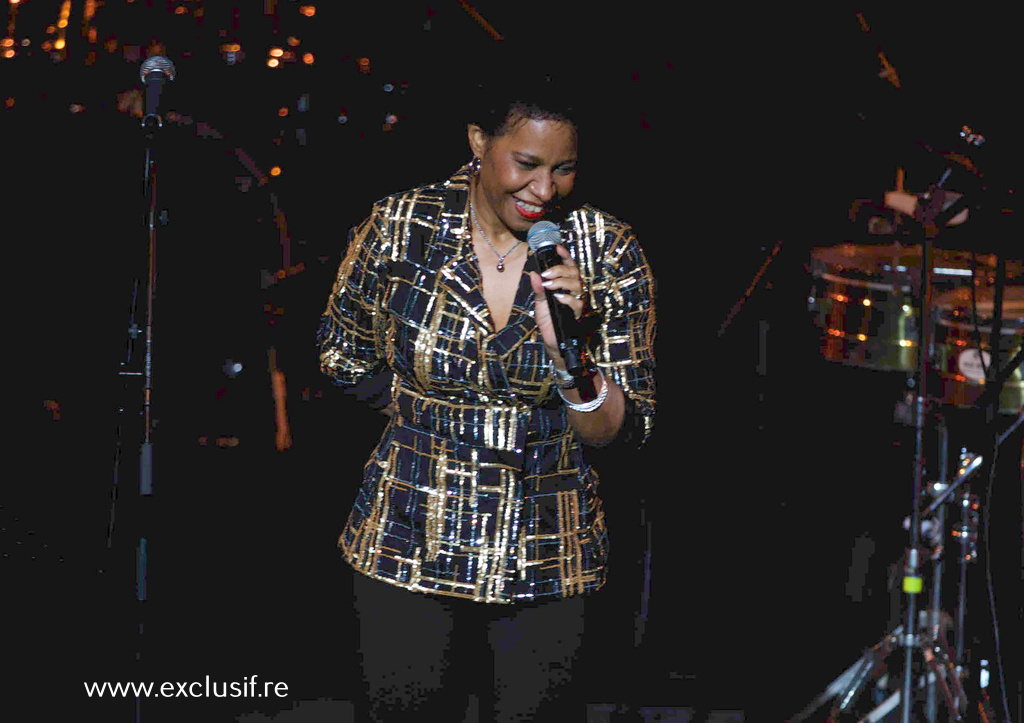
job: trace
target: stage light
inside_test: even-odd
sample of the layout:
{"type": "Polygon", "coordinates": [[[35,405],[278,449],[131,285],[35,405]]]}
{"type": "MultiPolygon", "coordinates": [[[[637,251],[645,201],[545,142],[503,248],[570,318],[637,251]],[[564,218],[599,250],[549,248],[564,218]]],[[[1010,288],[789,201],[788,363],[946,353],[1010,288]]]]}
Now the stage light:
{"type": "Polygon", "coordinates": [[[16,52],[12,49],[8,49],[3,52],[3,56],[6,58],[13,58],[16,52]]]}
{"type": "Polygon", "coordinates": [[[303,62],[308,65],[312,65],[314,62],[314,55],[311,53],[305,53],[303,56],[303,62]]]}
{"type": "Polygon", "coordinates": [[[286,117],[289,113],[289,109],[286,107],[281,107],[278,111],[278,115],[281,117],[286,117]]]}
{"type": "Polygon", "coordinates": [[[300,13],[307,17],[314,17],[316,10],[315,6],[309,5],[304,5],[300,7],[300,13]]]}
{"type": "Polygon", "coordinates": [[[8,48],[13,46],[14,42],[12,38],[3,38],[0,42],[0,47],[8,48]]]}
{"type": "Polygon", "coordinates": [[[289,36],[287,39],[288,44],[294,47],[295,46],[299,45],[299,39],[293,36],[289,36]]]}
{"type": "Polygon", "coordinates": [[[272,47],[269,52],[269,55],[273,57],[280,58],[283,54],[283,50],[278,47],[272,47]]]}
{"type": "Polygon", "coordinates": [[[60,50],[64,48],[66,44],[64,39],[60,37],[54,44],[55,49],[60,50]]]}
{"type": "Polygon", "coordinates": [[[281,175],[282,169],[278,166],[273,166],[270,170],[270,175],[275,177],[281,175]]]}
{"type": "Polygon", "coordinates": [[[267,63],[268,67],[275,68],[279,66],[279,61],[275,58],[271,58],[267,60],[267,63]]]}

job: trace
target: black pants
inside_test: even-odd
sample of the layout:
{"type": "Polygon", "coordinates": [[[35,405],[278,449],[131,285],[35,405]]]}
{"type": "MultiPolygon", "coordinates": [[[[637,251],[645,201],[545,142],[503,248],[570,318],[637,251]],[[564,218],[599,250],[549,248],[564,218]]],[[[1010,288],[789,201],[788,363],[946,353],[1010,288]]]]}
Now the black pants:
{"type": "Polygon", "coordinates": [[[581,649],[584,629],[584,597],[574,597],[536,604],[511,606],[479,603],[412,592],[354,573],[353,596],[359,631],[359,653],[366,699],[357,702],[359,720],[395,722],[433,720],[461,723],[470,693],[480,697],[480,723],[513,721],[562,722],[585,721],[585,705],[571,677],[581,649]]]}

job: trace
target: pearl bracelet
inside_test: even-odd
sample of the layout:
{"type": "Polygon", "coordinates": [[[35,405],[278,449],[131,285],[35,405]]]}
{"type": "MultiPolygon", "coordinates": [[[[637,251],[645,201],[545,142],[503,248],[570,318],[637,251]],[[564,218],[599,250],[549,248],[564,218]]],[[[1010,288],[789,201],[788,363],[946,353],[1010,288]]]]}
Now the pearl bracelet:
{"type": "Polygon", "coordinates": [[[602,387],[596,398],[588,402],[578,403],[569,402],[565,397],[560,387],[557,391],[567,406],[572,410],[585,413],[592,412],[599,408],[606,399],[608,392],[608,385],[602,372],[598,369],[597,371],[601,378],[602,383],[602,387]]]}

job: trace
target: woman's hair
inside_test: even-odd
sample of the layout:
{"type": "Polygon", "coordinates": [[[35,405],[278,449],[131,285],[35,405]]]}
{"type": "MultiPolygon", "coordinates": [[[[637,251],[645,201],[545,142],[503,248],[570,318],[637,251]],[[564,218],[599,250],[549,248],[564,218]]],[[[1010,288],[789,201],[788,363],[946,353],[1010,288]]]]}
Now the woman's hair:
{"type": "Polygon", "coordinates": [[[531,67],[521,56],[510,62],[495,62],[479,75],[471,90],[472,102],[466,119],[468,123],[478,125],[492,138],[504,135],[519,122],[526,120],[550,120],[570,123],[578,132],[582,114],[575,87],[552,67],[536,64],[531,67]]]}

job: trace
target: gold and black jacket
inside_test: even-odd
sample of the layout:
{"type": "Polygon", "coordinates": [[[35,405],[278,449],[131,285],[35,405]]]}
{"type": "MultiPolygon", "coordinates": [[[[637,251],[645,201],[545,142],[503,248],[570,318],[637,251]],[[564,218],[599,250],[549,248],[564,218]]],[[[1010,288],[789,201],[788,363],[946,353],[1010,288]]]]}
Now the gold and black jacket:
{"type": "MultiPolygon", "coordinates": [[[[356,571],[407,589],[492,603],[537,601],[593,592],[605,582],[608,544],[596,473],[588,463],[551,377],[545,347],[534,320],[534,294],[524,270],[507,326],[495,330],[484,298],[468,220],[468,168],[463,168],[447,181],[389,197],[375,204],[369,217],[352,231],[318,334],[321,370],[347,388],[383,373],[389,375],[394,414],[364,468],[363,480],[338,546],[356,571]]],[[[593,360],[625,392],[627,403],[626,433],[641,445],[651,433],[654,413],[654,279],[631,227],[587,205],[567,215],[562,234],[581,272],[595,323],[590,345],[593,360]]]]}

